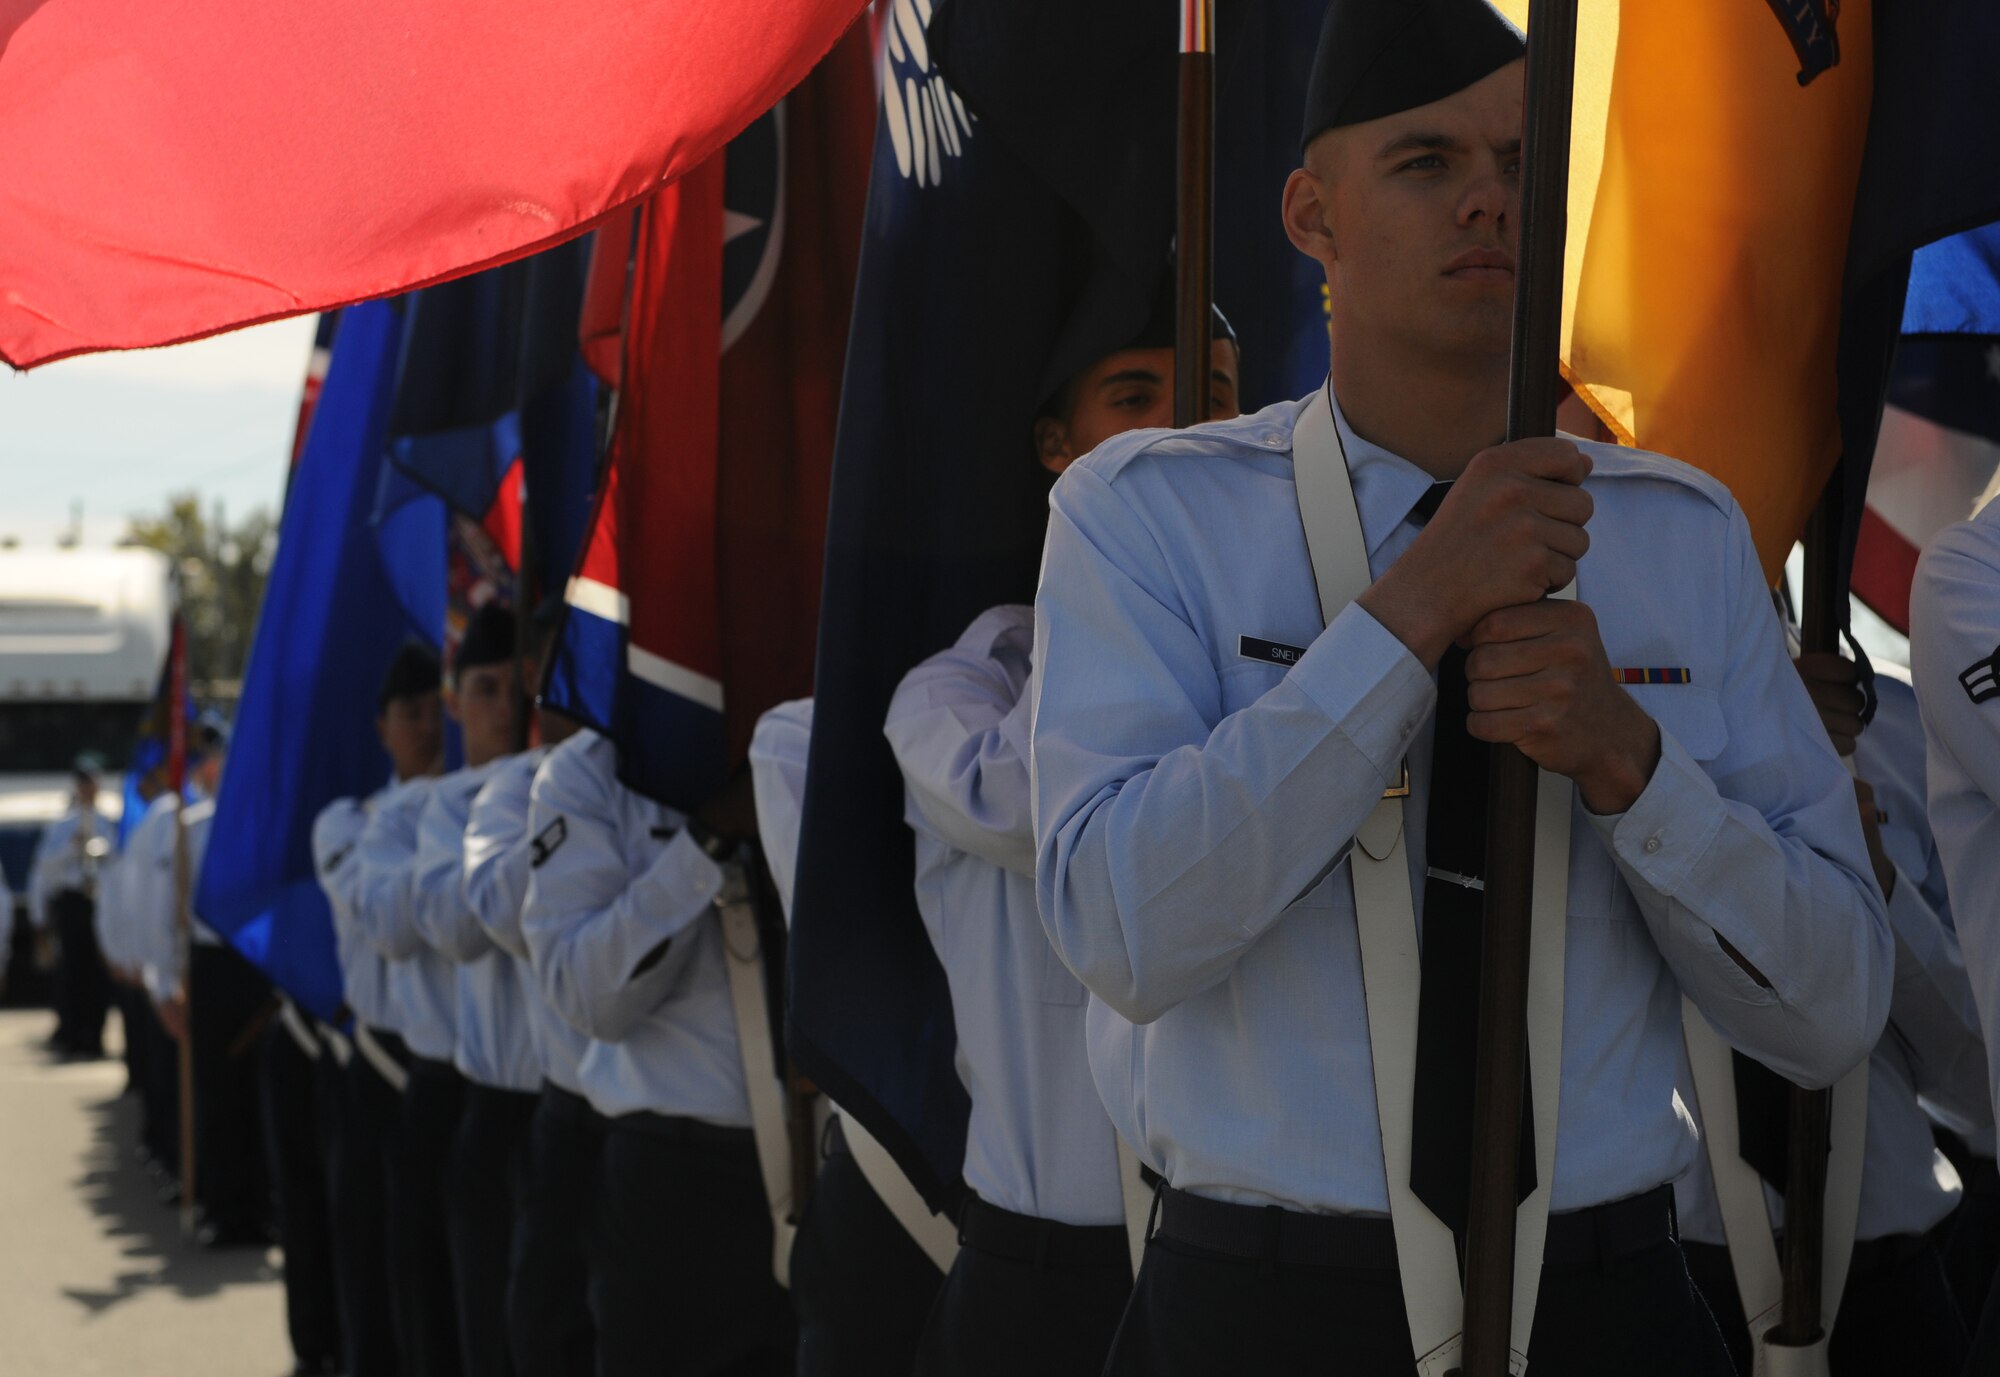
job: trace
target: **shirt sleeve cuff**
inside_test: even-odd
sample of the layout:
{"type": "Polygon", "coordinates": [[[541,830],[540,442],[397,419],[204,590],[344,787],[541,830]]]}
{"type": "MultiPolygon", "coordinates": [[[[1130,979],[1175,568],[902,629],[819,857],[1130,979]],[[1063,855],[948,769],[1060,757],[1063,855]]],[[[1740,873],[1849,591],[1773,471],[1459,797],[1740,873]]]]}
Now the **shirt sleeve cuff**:
{"type": "Polygon", "coordinates": [[[1927,979],[1942,937],[1942,925],[1914,882],[1900,867],[1896,867],[1894,889],[1886,907],[1897,950],[1897,983],[1899,987],[1908,977],[1927,979]]]}
{"type": "Polygon", "coordinates": [[[1289,677],[1336,725],[1351,743],[1371,762],[1385,783],[1400,772],[1409,744],[1433,709],[1437,691],[1431,675],[1405,645],[1358,603],[1343,609],[1291,671],[1289,677]]]}
{"type": "Polygon", "coordinates": [[[1674,897],[1710,845],[1727,816],[1727,809],[1710,778],[1665,728],[1661,728],[1661,757],[1649,782],[1631,808],[1622,813],[1595,814],[1582,810],[1608,850],[1622,862],[1624,869],[1663,896],[1674,897]]]}
{"type": "Polygon", "coordinates": [[[678,935],[705,913],[723,887],[723,870],[702,849],[686,829],[682,828],[638,881],[636,897],[646,901],[634,906],[657,920],[646,924],[645,936],[655,943],[678,935]]]}

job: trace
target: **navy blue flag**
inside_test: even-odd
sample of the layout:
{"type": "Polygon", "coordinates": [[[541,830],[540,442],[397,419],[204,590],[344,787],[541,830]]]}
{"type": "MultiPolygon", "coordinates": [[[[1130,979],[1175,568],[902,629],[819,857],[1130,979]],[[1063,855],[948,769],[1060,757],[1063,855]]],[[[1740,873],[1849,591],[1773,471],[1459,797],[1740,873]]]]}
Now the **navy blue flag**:
{"type": "MultiPolygon", "coordinates": [[[[401,327],[396,305],[373,301],[343,311],[323,392],[288,493],[277,548],[252,646],[210,843],[194,899],[195,911],[306,1008],[323,1019],[334,1019],[343,999],[329,909],[314,873],[310,829],[321,809],[338,798],[370,794],[388,779],[389,763],[373,729],[376,688],[388,662],[412,628],[388,611],[400,602],[384,564],[401,555],[371,521],[383,459],[401,327]]],[[[445,575],[441,559],[431,567],[440,586],[445,575]]]]}
{"type": "MultiPolygon", "coordinates": [[[[1925,271],[1912,277],[1912,256],[1943,239],[2000,221],[2000,158],[1994,157],[1990,80],[2000,61],[2000,8],[1985,0],[1906,0],[1873,7],[1874,88],[1867,142],[1850,233],[1838,361],[1842,460],[1821,507],[1836,542],[1831,602],[1844,628],[1857,549],[1866,517],[1871,461],[1876,454],[1889,382],[1908,307],[1927,320],[1948,309],[1954,282],[1970,279],[1965,290],[1976,292],[1978,254],[1993,251],[1991,238],[1964,241],[1924,260],[1925,271]]],[[[1974,317],[1961,315],[1960,330],[1974,317]]]]}
{"type": "MultiPolygon", "coordinates": [[[[526,473],[529,541],[544,588],[568,575],[588,516],[596,446],[596,386],[579,353],[578,326],[591,240],[587,235],[520,261],[410,294],[390,426],[390,460],[401,476],[443,498],[452,509],[478,522],[487,521],[502,497],[503,480],[518,462],[526,473]]],[[[384,511],[397,500],[385,492],[384,511]]]]}
{"type": "MultiPolygon", "coordinates": [[[[1138,335],[1169,260],[1173,230],[1174,17],[1154,4],[1077,6],[1056,0],[947,0],[927,34],[906,5],[884,20],[883,99],[834,465],[810,762],[791,943],[791,1046],[800,1068],[887,1147],[934,1209],[959,1195],[969,1102],[954,1065],[956,1042],[948,989],[913,902],[913,838],[902,820],[902,780],[880,730],[894,686],[916,662],[948,645],[987,607],[1032,601],[1046,525],[1048,480],[1033,456],[1031,425],[1041,402],[1069,375],[1138,335]]],[[[1230,18],[1239,58],[1223,67],[1216,236],[1218,301],[1243,336],[1245,406],[1303,394],[1324,376],[1328,356],[1319,277],[1283,237],[1277,194],[1297,157],[1298,120],[1318,16],[1247,4],[1230,18]]]]}

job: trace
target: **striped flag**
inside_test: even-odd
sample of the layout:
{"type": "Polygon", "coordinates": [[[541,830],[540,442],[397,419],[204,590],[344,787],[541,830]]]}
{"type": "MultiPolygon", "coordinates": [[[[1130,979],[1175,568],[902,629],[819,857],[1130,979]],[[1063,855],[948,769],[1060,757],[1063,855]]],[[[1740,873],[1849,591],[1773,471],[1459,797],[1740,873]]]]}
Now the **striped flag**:
{"type": "Polygon", "coordinates": [[[1852,592],[1888,623],[1907,635],[1910,585],[1920,552],[1938,529],[1966,518],[2000,469],[2000,224],[1944,240],[1916,254],[1903,321],[1904,340],[1897,351],[1859,531],[1853,569],[1852,592]]]}
{"type": "Polygon", "coordinates": [[[674,806],[692,808],[721,786],[742,758],[758,714],[778,702],[810,693],[835,419],[865,192],[873,85],[866,33],[857,30],[798,89],[711,160],[656,196],[641,209],[630,293],[613,292],[607,270],[585,289],[585,347],[594,369],[622,371],[608,474],[566,598],[569,609],[545,690],[547,701],[614,738],[625,783],[674,806]],[[623,316],[622,348],[612,350],[604,321],[623,316]]]}

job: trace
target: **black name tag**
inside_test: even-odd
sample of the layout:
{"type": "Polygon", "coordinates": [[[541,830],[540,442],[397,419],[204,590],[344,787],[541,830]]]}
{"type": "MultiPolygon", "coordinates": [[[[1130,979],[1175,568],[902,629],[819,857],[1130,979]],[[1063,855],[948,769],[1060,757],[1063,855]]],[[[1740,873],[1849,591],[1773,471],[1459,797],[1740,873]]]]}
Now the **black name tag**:
{"type": "Polygon", "coordinates": [[[1248,659],[1288,666],[1297,662],[1307,651],[1303,648],[1245,635],[1239,637],[1239,656],[1248,659]]]}
{"type": "Polygon", "coordinates": [[[539,868],[554,854],[567,839],[566,819],[559,816],[552,822],[531,842],[531,868],[539,868]]]}

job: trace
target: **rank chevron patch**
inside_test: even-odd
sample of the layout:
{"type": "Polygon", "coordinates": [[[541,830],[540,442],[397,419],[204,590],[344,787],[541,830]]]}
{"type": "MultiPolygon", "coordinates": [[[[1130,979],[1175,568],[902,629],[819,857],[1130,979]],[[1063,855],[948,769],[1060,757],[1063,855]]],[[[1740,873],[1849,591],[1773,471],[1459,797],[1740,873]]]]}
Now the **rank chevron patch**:
{"type": "Polygon", "coordinates": [[[1960,673],[1959,681],[1975,706],[2000,697],[2000,647],[1996,647],[1993,654],[1975,663],[1960,673]]]}

